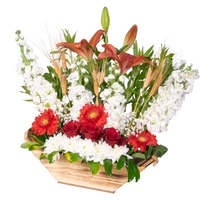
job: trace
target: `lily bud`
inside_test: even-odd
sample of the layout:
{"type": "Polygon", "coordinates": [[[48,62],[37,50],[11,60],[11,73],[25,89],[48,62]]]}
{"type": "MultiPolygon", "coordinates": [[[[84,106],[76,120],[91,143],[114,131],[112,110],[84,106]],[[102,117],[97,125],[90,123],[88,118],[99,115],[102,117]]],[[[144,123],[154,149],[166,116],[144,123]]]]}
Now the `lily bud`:
{"type": "Polygon", "coordinates": [[[133,25],[129,31],[127,33],[124,39],[124,40],[123,46],[127,46],[124,48],[124,52],[126,52],[133,44],[136,38],[137,32],[137,25],[133,25]]]}
{"type": "Polygon", "coordinates": [[[110,23],[110,19],[109,14],[107,7],[104,7],[102,11],[101,19],[101,23],[102,27],[104,30],[108,31],[110,23]]]}

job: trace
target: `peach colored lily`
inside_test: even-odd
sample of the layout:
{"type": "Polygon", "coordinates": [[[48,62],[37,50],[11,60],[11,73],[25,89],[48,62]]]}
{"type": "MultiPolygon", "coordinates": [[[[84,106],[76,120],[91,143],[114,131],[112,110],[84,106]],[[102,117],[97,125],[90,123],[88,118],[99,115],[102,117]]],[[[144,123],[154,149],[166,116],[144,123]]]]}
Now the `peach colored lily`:
{"type": "Polygon", "coordinates": [[[118,66],[120,70],[120,74],[123,74],[132,67],[143,63],[148,63],[152,65],[154,64],[148,59],[144,56],[140,55],[141,56],[136,56],[123,52],[119,52],[121,53],[117,54],[117,51],[115,47],[110,44],[103,44],[102,46],[104,47],[106,51],[104,52],[99,53],[98,58],[100,60],[106,58],[110,58],[117,61],[119,66],[118,66]]]}
{"type": "Polygon", "coordinates": [[[101,36],[107,31],[103,30],[98,30],[93,36],[90,40],[89,43],[86,39],[82,39],[80,42],[76,43],[62,42],[55,45],[58,47],[64,48],[68,48],[72,51],[75,52],[79,55],[83,57],[86,61],[91,61],[93,54],[93,50],[91,49],[95,49],[97,44],[100,40],[101,36]]]}

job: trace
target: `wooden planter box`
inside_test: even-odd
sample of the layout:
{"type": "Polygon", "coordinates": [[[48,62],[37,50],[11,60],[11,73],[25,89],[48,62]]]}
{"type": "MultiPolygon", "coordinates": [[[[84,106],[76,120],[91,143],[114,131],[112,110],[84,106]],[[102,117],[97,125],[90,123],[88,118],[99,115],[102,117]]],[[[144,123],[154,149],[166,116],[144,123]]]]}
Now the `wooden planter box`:
{"type": "MultiPolygon", "coordinates": [[[[40,158],[41,150],[35,150],[31,152],[33,153],[33,154],[43,165],[52,175],[57,181],[59,183],[76,186],[91,189],[102,191],[106,192],[113,193],[124,184],[127,182],[127,172],[126,168],[120,169],[122,170],[116,170],[114,165],[112,172],[112,176],[108,176],[105,172],[103,167],[101,167],[98,173],[99,174],[97,174],[93,176],[87,164],[88,163],[84,163],[76,162],[72,163],[68,162],[64,156],[60,155],[60,160],[57,160],[53,163],[49,163],[48,159],[44,159],[40,160],[40,158]]],[[[151,164],[156,164],[158,161],[157,157],[153,156],[149,159],[144,161],[140,161],[137,165],[140,172],[144,170],[145,168],[151,164]]],[[[28,136],[28,130],[25,134],[25,141],[29,141],[28,136]]]]}

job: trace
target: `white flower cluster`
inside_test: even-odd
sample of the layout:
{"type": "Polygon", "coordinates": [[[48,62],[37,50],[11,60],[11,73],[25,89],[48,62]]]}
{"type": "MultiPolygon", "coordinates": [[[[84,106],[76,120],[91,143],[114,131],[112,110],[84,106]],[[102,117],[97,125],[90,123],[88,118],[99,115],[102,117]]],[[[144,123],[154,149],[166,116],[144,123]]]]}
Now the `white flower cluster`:
{"type": "Polygon", "coordinates": [[[167,128],[168,124],[171,119],[182,106],[183,102],[185,99],[185,95],[190,93],[191,92],[193,88],[193,84],[195,79],[199,78],[198,70],[193,70],[189,67],[185,68],[186,64],[182,64],[178,69],[174,70],[170,76],[166,81],[163,86],[159,87],[158,94],[159,95],[155,96],[153,100],[150,104],[150,106],[144,113],[141,120],[139,120],[139,122],[143,121],[146,125],[148,130],[151,132],[162,132],[167,130],[167,128]]]}
{"type": "MultiPolygon", "coordinates": [[[[56,151],[61,151],[64,153],[70,152],[73,153],[78,153],[80,157],[81,157],[87,161],[90,161],[99,162],[102,164],[105,159],[109,159],[113,161],[111,162],[114,163],[119,159],[121,155],[124,155],[128,157],[127,153],[129,149],[125,146],[120,146],[116,145],[112,147],[105,142],[101,141],[97,142],[92,142],[91,140],[87,139],[83,139],[79,136],[69,138],[61,133],[60,133],[56,135],[55,135],[47,140],[46,141],[44,145],[46,147],[43,152],[47,154],[48,155],[53,152],[56,151]]],[[[59,158],[59,153],[58,153],[53,157],[53,161],[54,161],[59,158]]]]}
{"type": "Polygon", "coordinates": [[[33,54],[32,50],[27,43],[25,39],[21,38],[23,39],[18,40],[18,45],[23,49],[25,57],[21,56],[18,63],[17,68],[18,73],[23,76],[24,84],[24,85],[29,91],[34,104],[36,105],[36,109],[37,109],[41,112],[46,108],[50,108],[56,112],[57,113],[62,113],[63,109],[62,102],[57,98],[57,94],[53,87],[51,83],[49,83],[43,76],[43,72],[44,74],[43,68],[39,67],[37,63],[37,57],[33,54]]]}
{"type": "Polygon", "coordinates": [[[104,89],[100,94],[101,99],[108,114],[107,122],[104,127],[106,128],[111,127],[113,127],[121,132],[123,132],[125,127],[125,118],[126,116],[124,114],[125,110],[125,106],[124,105],[126,101],[126,100],[123,94],[124,93],[124,89],[123,88],[119,83],[115,82],[111,85],[111,87],[104,89]]]}
{"type": "MultiPolygon", "coordinates": [[[[78,71],[73,70],[75,71],[71,73],[70,74],[67,79],[68,83],[70,83],[70,85],[68,88],[68,100],[70,101],[71,107],[68,108],[69,113],[68,116],[67,121],[73,120],[78,121],[78,117],[80,114],[80,109],[86,104],[92,103],[94,98],[91,91],[84,89],[86,88],[82,85],[80,85],[78,84],[79,76],[78,71]]],[[[76,64],[78,64],[77,62],[76,64]]]]}

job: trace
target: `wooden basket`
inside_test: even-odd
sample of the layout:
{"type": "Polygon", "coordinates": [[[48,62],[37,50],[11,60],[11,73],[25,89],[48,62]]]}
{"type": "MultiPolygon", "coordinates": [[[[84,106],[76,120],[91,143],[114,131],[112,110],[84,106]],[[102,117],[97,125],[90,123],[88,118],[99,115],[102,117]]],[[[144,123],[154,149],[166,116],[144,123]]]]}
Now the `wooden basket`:
{"type": "MultiPolygon", "coordinates": [[[[115,165],[113,168],[112,172],[112,176],[108,176],[105,172],[103,167],[100,167],[98,174],[94,175],[92,175],[92,174],[89,167],[88,167],[87,163],[75,162],[71,163],[67,161],[65,157],[61,155],[59,160],[57,160],[53,163],[49,163],[48,159],[44,159],[40,160],[40,154],[43,152],[40,150],[35,150],[31,152],[33,153],[33,154],[43,165],[52,175],[57,181],[59,183],[76,186],[91,189],[102,191],[106,192],[113,193],[124,184],[127,182],[127,172],[126,168],[122,168],[121,170],[116,170],[115,165]]],[[[144,161],[138,161],[137,165],[140,172],[144,170],[145,168],[151,164],[156,164],[158,161],[157,157],[153,156],[149,159],[144,161]]],[[[29,130],[25,134],[25,141],[30,141],[28,135],[29,130]]]]}

